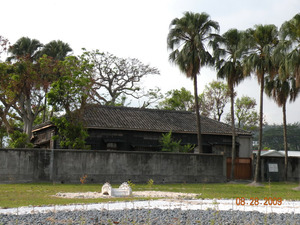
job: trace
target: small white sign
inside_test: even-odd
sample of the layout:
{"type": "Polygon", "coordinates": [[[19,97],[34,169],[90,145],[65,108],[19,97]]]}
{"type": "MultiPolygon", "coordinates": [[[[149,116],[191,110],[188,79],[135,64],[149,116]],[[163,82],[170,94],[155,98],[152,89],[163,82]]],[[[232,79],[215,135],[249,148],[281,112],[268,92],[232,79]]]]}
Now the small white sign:
{"type": "Polygon", "coordinates": [[[278,164],[276,163],[270,163],[268,164],[269,170],[269,172],[278,172],[278,164]]]}

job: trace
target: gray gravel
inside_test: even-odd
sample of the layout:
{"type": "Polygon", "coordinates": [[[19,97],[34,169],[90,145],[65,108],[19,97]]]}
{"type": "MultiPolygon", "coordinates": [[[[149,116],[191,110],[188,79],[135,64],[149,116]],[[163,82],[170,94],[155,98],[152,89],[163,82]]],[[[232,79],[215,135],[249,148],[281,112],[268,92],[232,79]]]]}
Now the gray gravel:
{"type": "Polygon", "coordinates": [[[181,224],[280,224],[294,224],[292,225],[300,224],[300,214],[288,213],[272,213],[266,214],[254,211],[250,212],[244,211],[219,211],[211,209],[207,210],[191,210],[171,209],[167,210],[159,209],[127,209],[123,210],[109,210],[67,211],[63,211],[44,213],[18,215],[4,214],[0,214],[0,225],[23,224],[103,224],[181,224]]]}

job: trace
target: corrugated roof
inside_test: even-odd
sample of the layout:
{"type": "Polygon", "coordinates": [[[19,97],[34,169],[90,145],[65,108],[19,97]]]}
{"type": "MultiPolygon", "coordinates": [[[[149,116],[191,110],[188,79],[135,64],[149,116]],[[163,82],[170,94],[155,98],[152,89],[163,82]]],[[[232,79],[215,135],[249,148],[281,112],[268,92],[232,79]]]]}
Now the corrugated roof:
{"type": "MultiPolygon", "coordinates": [[[[167,132],[169,131],[181,133],[197,133],[196,120],[196,116],[193,112],[150,109],[133,108],[95,105],[90,105],[86,107],[84,115],[85,126],[88,128],[101,129],[137,130],[144,131],[150,131],[167,132]]],[[[205,117],[201,117],[201,130],[203,134],[212,134],[231,135],[231,126],[227,124],[210,119],[205,117]]],[[[237,134],[242,135],[251,135],[251,133],[243,130],[237,129],[237,134]]]]}
{"type": "MultiPolygon", "coordinates": [[[[270,150],[266,151],[261,151],[261,156],[276,157],[285,157],[285,151],[283,150],[278,150],[280,151],[274,150],[270,150]]],[[[289,149],[288,153],[288,157],[300,157],[300,151],[290,151],[289,149]]],[[[253,152],[257,154],[257,151],[253,151],[253,152]]]]}

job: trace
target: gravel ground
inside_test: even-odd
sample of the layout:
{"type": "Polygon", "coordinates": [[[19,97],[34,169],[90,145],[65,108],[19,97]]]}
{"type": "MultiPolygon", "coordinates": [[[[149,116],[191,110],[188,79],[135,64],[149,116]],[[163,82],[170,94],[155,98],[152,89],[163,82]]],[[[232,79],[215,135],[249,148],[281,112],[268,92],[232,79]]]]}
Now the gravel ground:
{"type": "Polygon", "coordinates": [[[266,214],[255,211],[254,212],[244,211],[220,211],[212,209],[204,210],[187,210],[175,209],[165,210],[155,208],[157,209],[137,209],[115,210],[104,210],[72,211],[66,211],[43,213],[18,215],[0,215],[0,224],[79,224],[286,224],[291,224],[295,225],[300,223],[300,214],[288,213],[281,214],[275,213],[266,214]]]}
{"type": "Polygon", "coordinates": [[[130,202],[120,202],[82,205],[55,206],[41,207],[21,207],[17,209],[0,209],[0,225],[13,224],[286,224],[300,224],[300,201],[283,201],[283,204],[277,207],[273,206],[263,207],[265,206],[236,206],[234,200],[186,200],[171,199],[167,200],[140,201],[130,202]]]}
{"type": "MultiPolygon", "coordinates": [[[[0,209],[0,225],[25,224],[152,224],[236,224],[291,224],[296,225],[300,224],[300,201],[288,201],[284,200],[281,205],[277,205],[265,206],[262,200],[258,206],[251,206],[250,201],[246,200],[244,206],[236,205],[235,199],[195,199],[196,195],[170,192],[136,192],[132,194],[136,196],[163,197],[168,199],[141,201],[116,202],[95,204],[59,206],[31,207],[25,207],[5,209],[0,209]]],[[[59,193],[54,197],[73,198],[89,198],[93,197],[98,198],[101,193],[93,192],[85,193],[59,193]]]]}

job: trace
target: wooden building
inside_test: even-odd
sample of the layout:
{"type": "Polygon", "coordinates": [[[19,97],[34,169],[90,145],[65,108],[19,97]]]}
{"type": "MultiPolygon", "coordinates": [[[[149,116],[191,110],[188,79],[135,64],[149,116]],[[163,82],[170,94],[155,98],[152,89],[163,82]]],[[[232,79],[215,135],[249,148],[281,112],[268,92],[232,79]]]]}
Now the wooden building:
{"type": "MultiPolygon", "coordinates": [[[[197,135],[196,116],[193,112],[135,108],[92,105],[88,105],[84,112],[84,124],[88,130],[89,137],[87,138],[86,143],[93,150],[113,150],[136,151],[161,151],[160,140],[163,134],[172,131],[172,135],[175,140],[181,140],[181,144],[197,144],[197,135]]],[[[201,127],[204,153],[224,154],[230,157],[231,155],[232,136],[231,127],[227,124],[210,119],[205,117],[201,117],[201,127]]],[[[60,148],[59,141],[54,141],[50,138],[57,132],[54,125],[49,122],[39,125],[34,128],[32,141],[36,148],[60,148]]],[[[250,157],[252,153],[252,133],[238,129],[236,131],[237,139],[236,137],[237,157],[250,157]]]]}

